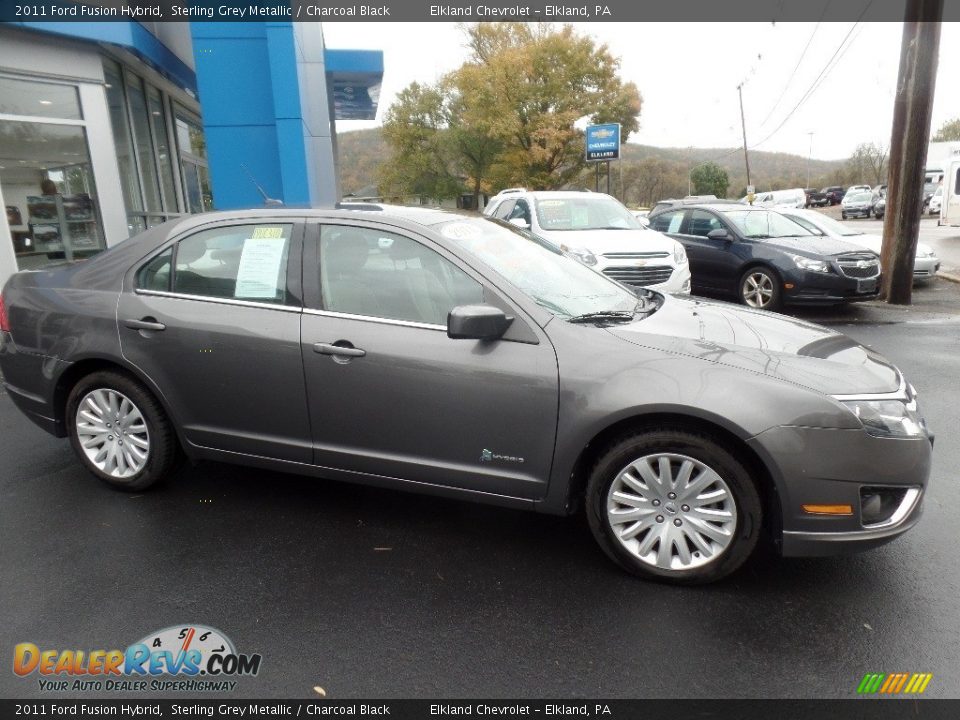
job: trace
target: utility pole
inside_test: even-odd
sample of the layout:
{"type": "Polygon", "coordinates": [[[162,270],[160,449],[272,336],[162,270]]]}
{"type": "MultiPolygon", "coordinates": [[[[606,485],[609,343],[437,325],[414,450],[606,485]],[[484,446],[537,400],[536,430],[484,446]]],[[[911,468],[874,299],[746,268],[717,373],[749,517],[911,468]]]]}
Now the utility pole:
{"type": "Polygon", "coordinates": [[[888,304],[911,304],[914,259],[918,238],[922,207],[922,191],[935,85],[944,0],[907,0],[901,48],[899,71],[895,100],[888,175],[887,206],[884,222],[882,249],[882,266],[885,270],[881,294],[888,304]]]}
{"type": "Polygon", "coordinates": [[[814,133],[813,131],[809,131],[808,134],[810,139],[808,155],[806,179],[806,187],[809,188],[810,186],[810,163],[812,155],[812,141],[814,133]]]}
{"type": "Polygon", "coordinates": [[[750,171],[748,152],[743,105],[742,94],[742,90],[743,82],[737,88],[739,96],[743,136],[744,157],[745,157],[747,187],[751,185],[750,171]]]}

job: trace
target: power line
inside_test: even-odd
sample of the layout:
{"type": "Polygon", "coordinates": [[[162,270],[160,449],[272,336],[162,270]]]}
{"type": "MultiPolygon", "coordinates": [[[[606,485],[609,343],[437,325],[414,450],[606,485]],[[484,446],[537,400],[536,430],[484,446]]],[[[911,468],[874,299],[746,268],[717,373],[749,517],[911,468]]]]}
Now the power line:
{"type": "Polygon", "coordinates": [[[780,95],[764,119],[758,127],[763,127],[769,120],[782,101],[794,78],[813,40],[830,5],[832,0],[828,0],[807,42],[780,95]]]}
{"type": "Polygon", "coordinates": [[[784,118],[775,129],[760,141],[751,146],[755,148],[764,143],[776,134],[815,91],[819,86],[822,79],[825,79],[836,65],[834,61],[838,56],[850,37],[860,24],[862,18],[872,4],[874,0],[869,0],[852,26],[835,51],[817,77],[795,106],[784,118]]]}

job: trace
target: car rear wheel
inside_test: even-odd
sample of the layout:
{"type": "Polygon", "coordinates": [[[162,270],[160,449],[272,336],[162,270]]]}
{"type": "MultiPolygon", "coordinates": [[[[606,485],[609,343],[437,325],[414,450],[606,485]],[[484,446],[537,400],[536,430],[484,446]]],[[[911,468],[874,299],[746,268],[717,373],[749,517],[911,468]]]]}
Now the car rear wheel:
{"type": "Polygon", "coordinates": [[[842,219],[845,220],[847,219],[847,214],[846,212],[842,212],[842,219]]]}
{"type": "Polygon", "coordinates": [[[781,292],[778,278],[771,270],[761,267],[756,267],[748,270],[741,278],[739,285],[739,293],[740,299],[743,304],[753,308],[769,310],[777,310],[781,303],[781,292]]]}
{"type": "Polygon", "coordinates": [[[175,467],[178,456],[178,446],[174,431],[159,402],[137,382],[122,374],[109,370],[88,375],[75,385],[68,397],[66,415],[70,440],[74,451],[88,470],[113,488],[134,491],[143,490],[167,476],[175,467]]]}
{"type": "Polygon", "coordinates": [[[762,521],[760,494],[744,466],[730,450],[707,435],[670,428],[657,428],[627,436],[612,444],[595,465],[588,482],[586,508],[590,527],[601,548],[624,569],[641,577],[685,584],[696,584],[717,581],[735,571],[750,556],[758,542],[762,521]]]}

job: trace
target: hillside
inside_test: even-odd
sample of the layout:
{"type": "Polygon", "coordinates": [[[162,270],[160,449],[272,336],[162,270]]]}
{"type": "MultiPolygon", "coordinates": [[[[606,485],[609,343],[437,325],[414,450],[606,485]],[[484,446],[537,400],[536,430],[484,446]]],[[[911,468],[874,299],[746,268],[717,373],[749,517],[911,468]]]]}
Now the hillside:
{"type": "MultiPolygon", "coordinates": [[[[389,151],[378,128],[340,133],[337,137],[342,189],[344,194],[368,194],[377,185],[377,168],[389,151]]],[[[704,161],[714,160],[728,172],[731,181],[730,194],[736,196],[746,185],[743,150],[732,148],[668,148],[628,143],[623,146],[624,166],[652,158],[665,161],[682,170],[684,176],[689,168],[704,161]]],[[[758,191],[763,190],[805,186],[807,177],[807,159],[797,155],[759,151],[750,151],[751,178],[758,191]]],[[[810,163],[810,179],[812,185],[843,184],[841,176],[846,160],[829,161],[813,159],[810,163]]]]}

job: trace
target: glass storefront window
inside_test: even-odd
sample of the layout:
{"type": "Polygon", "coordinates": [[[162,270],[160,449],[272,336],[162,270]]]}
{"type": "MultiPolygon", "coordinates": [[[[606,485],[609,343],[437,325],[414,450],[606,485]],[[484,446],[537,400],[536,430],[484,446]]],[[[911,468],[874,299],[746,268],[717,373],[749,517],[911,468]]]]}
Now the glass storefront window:
{"type": "Polygon", "coordinates": [[[0,114],[5,114],[77,120],[82,119],[77,89],[73,86],[63,85],[0,77],[0,114]]]}
{"type": "MultiPolygon", "coordinates": [[[[140,193],[137,169],[134,161],[130,130],[125,103],[122,77],[119,67],[116,63],[104,61],[105,85],[111,120],[124,202],[128,215],[144,210],[140,193]]],[[[131,234],[135,232],[135,228],[130,226],[131,234]]]]}
{"type": "Polygon", "coordinates": [[[85,132],[83,126],[8,120],[0,120],[0,184],[18,266],[20,270],[39,268],[56,262],[80,260],[100,252],[105,246],[100,220],[96,191],[85,132]]]}
{"type": "Polygon", "coordinates": [[[190,117],[179,109],[176,115],[176,134],[179,148],[184,181],[185,196],[189,212],[195,213],[213,210],[213,196],[206,159],[205,139],[199,122],[190,117]]]}
{"type": "Polygon", "coordinates": [[[151,122],[156,146],[166,210],[173,212],[177,210],[176,194],[174,176],[175,159],[170,150],[167,132],[167,125],[161,95],[156,88],[148,86],[148,97],[151,122]]]}
{"type": "Polygon", "coordinates": [[[151,140],[150,119],[142,80],[129,71],[126,72],[127,94],[133,123],[135,146],[147,211],[159,212],[163,210],[159,187],[156,161],[151,140]]]}

